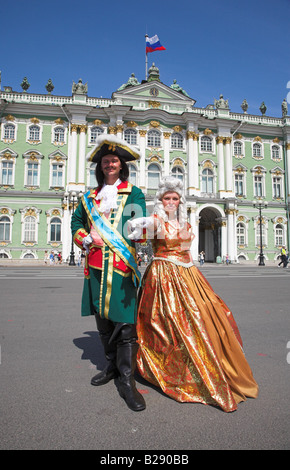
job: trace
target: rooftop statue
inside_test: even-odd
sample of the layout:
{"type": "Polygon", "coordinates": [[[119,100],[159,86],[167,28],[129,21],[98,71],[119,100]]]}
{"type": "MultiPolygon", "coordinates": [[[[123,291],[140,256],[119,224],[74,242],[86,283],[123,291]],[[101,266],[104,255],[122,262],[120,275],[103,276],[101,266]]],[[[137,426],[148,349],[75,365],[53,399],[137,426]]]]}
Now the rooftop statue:
{"type": "Polygon", "coordinates": [[[229,109],[229,107],[228,100],[224,100],[223,96],[221,93],[219,100],[214,99],[214,104],[217,109],[229,109]]]}
{"type": "Polygon", "coordinates": [[[88,86],[87,83],[85,84],[82,83],[82,79],[79,79],[78,83],[73,82],[72,89],[72,93],[75,94],[87,94],[88,90],[88,86]]]}
{"type": "Polygon", "coordinates": [[[135,76],[135,75],[136,74],[132,73],[128,80],[128,82],[120,86],[117,90],[118,91],[120,91],[128,87],[129,86],[135,86],[140,84],[140,83],[135,76]]]}
{"type": "Polygon", "coordinates": [[[180,92],[186,96],[189,97],[189,96],[183,88],[178,84],[177,83],[176,79],[174,79],[173,82],[173,84],[169,87],[175,90],[176,91],[180,92]]]}

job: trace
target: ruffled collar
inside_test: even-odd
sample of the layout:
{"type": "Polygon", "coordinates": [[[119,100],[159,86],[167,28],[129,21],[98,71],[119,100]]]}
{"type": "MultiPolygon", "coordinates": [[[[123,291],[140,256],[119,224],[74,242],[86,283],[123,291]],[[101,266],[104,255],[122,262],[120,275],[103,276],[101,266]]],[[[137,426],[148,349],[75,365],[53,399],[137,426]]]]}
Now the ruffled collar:
{"type": "Polygon", "coordinates": [[[96,197],[96,200],[100,200],[101,202],[100,201],[99,211],[103,213],[107,213],[111,211],[112,209],[116,209],[118,207],[117,204],[117,198],[118,190],[117,186],[121,185],[121,180],[119,179],[112,185],[108,185],[104,183],[101,189],[98,193],[96,197]]]}

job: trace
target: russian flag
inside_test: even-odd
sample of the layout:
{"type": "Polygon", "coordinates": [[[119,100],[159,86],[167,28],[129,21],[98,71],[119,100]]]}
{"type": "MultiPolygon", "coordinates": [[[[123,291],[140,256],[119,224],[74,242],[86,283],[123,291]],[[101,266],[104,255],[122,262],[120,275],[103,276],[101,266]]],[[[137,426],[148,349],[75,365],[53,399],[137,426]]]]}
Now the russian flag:
{"type": "Polygon", "coordinates": [[[147,35],[146,38],[146,53],[161,50],[166,50],[166,48],[161,45],[159,39],[157,35],[154,35],[154,36],[150,38],[147,35]]]}

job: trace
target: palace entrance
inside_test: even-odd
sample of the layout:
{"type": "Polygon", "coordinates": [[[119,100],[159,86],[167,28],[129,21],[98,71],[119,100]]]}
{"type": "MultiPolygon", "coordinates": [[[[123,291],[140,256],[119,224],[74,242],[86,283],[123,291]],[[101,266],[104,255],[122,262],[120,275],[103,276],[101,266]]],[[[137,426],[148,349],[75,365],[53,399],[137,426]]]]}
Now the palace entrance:
{"type": "Polygon", "coordinates": [[[202,210],[199,215],[200,216],[199,225],[199,253],[204,250],[205,254],[205,262],[216,262],[217,256],[221,256],[221,230],[220,221],[221,215],[217,209],[208,207],[202,210]]]}

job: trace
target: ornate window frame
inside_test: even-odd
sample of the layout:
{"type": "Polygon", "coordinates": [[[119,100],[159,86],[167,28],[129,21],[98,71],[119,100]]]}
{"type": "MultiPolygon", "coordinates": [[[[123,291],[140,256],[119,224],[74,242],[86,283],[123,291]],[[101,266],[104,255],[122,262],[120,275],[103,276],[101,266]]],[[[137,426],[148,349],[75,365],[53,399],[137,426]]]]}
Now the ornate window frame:
{"type": "Polygon", "coordinates": [[[66,163],[66,162],[68,158],[64,153],[59,150],[57,150],[48,156],[50,162],[49,177],[49,188],[57,190],[58,189],[63,189],[65,186],[66,163]],[[53,185],[53,165],[62,165],[63,168],[62,173],[62,178],[61,184],[57,185],[53,185]]]}
{"type": "Polygon", "coordinates": [[[7,245],[12,243],[13,227],[14,215],[16,211],[6,206],[1,206],[0,209],[0,222],[2,218],[3,217],[7,217],[9,220],[9,226],[10,224],[9,233],[9,240],[0,240],[0,246],[7,246],[7,245]]]}
{"type": "Polygon", "coordinates": [[[43,129],[43,125],[40,123],[39,119],[35,118],[31,118],[29,124],[27,124],[26,133],[26,142],[30,144],[38,144],[42,142],[43,129]],[[32,132],[33,127],[38,128],[39,132],[38,136],[35,136],[39,138],[36,138],[33,136],[31,134],[31,130],[32,132]]]}
{"type": "Polygon", "coordinates": [[[24,187],[29,188],[35,188],[40,186],[40,180],[41,164],[41,160],[45,157],[39,151],[29,150],[23,154],[23,158],[25,159],[24,178],[24,187]],[[31,164],[36,164],[38,165],[37,172],[37,180],[36,184],[31,184],[28,180],[28,169],[29,171],[28,165],[31,164]]]}
{"type": "Polygon", "coordinates": [[[39,217],[39,216],[42,211],[42,210],[37,208],[33,206],[25,206],[24,208],[19,210],[21,214],[21,244],[27,246],[27,247],[32,246],[38,244],[38,227],[40,222],[39,217]],[[35,222],[35,235],[34,240],[25,240],[25,235],[26,229],[25,224],[26,220],[29,216],[30,217],[34,218],[35,222]]]}
{"type": "Polygon", "coordinates": [[[18,156],[18,154],[10,149],[8,148],[4,148],[0,153],[0,186],[4,187],[5,188],[10,188],[14,187],[15,181],[15,171],[16,159],[18,156]],[[7,163],[6,162],[12,163],[12,168],[11,183],[6,183],[8,182],[3,181],[3,163],[7,163]]]}
{"type": "Polygon", "coordinates": [[[45,212],[47,219],[47,244],[53,246],[51,247],[56,248],[60,246],[63,242],[63,214],[64,216],[63,210],[57,207],[53,207],[45,212]],[[54,218],[58,218],[60,221],[60,225],[61,225],[60,229],[61,231],[60,236],[60,240],[51,240],[51,225],[54,218]]]}

